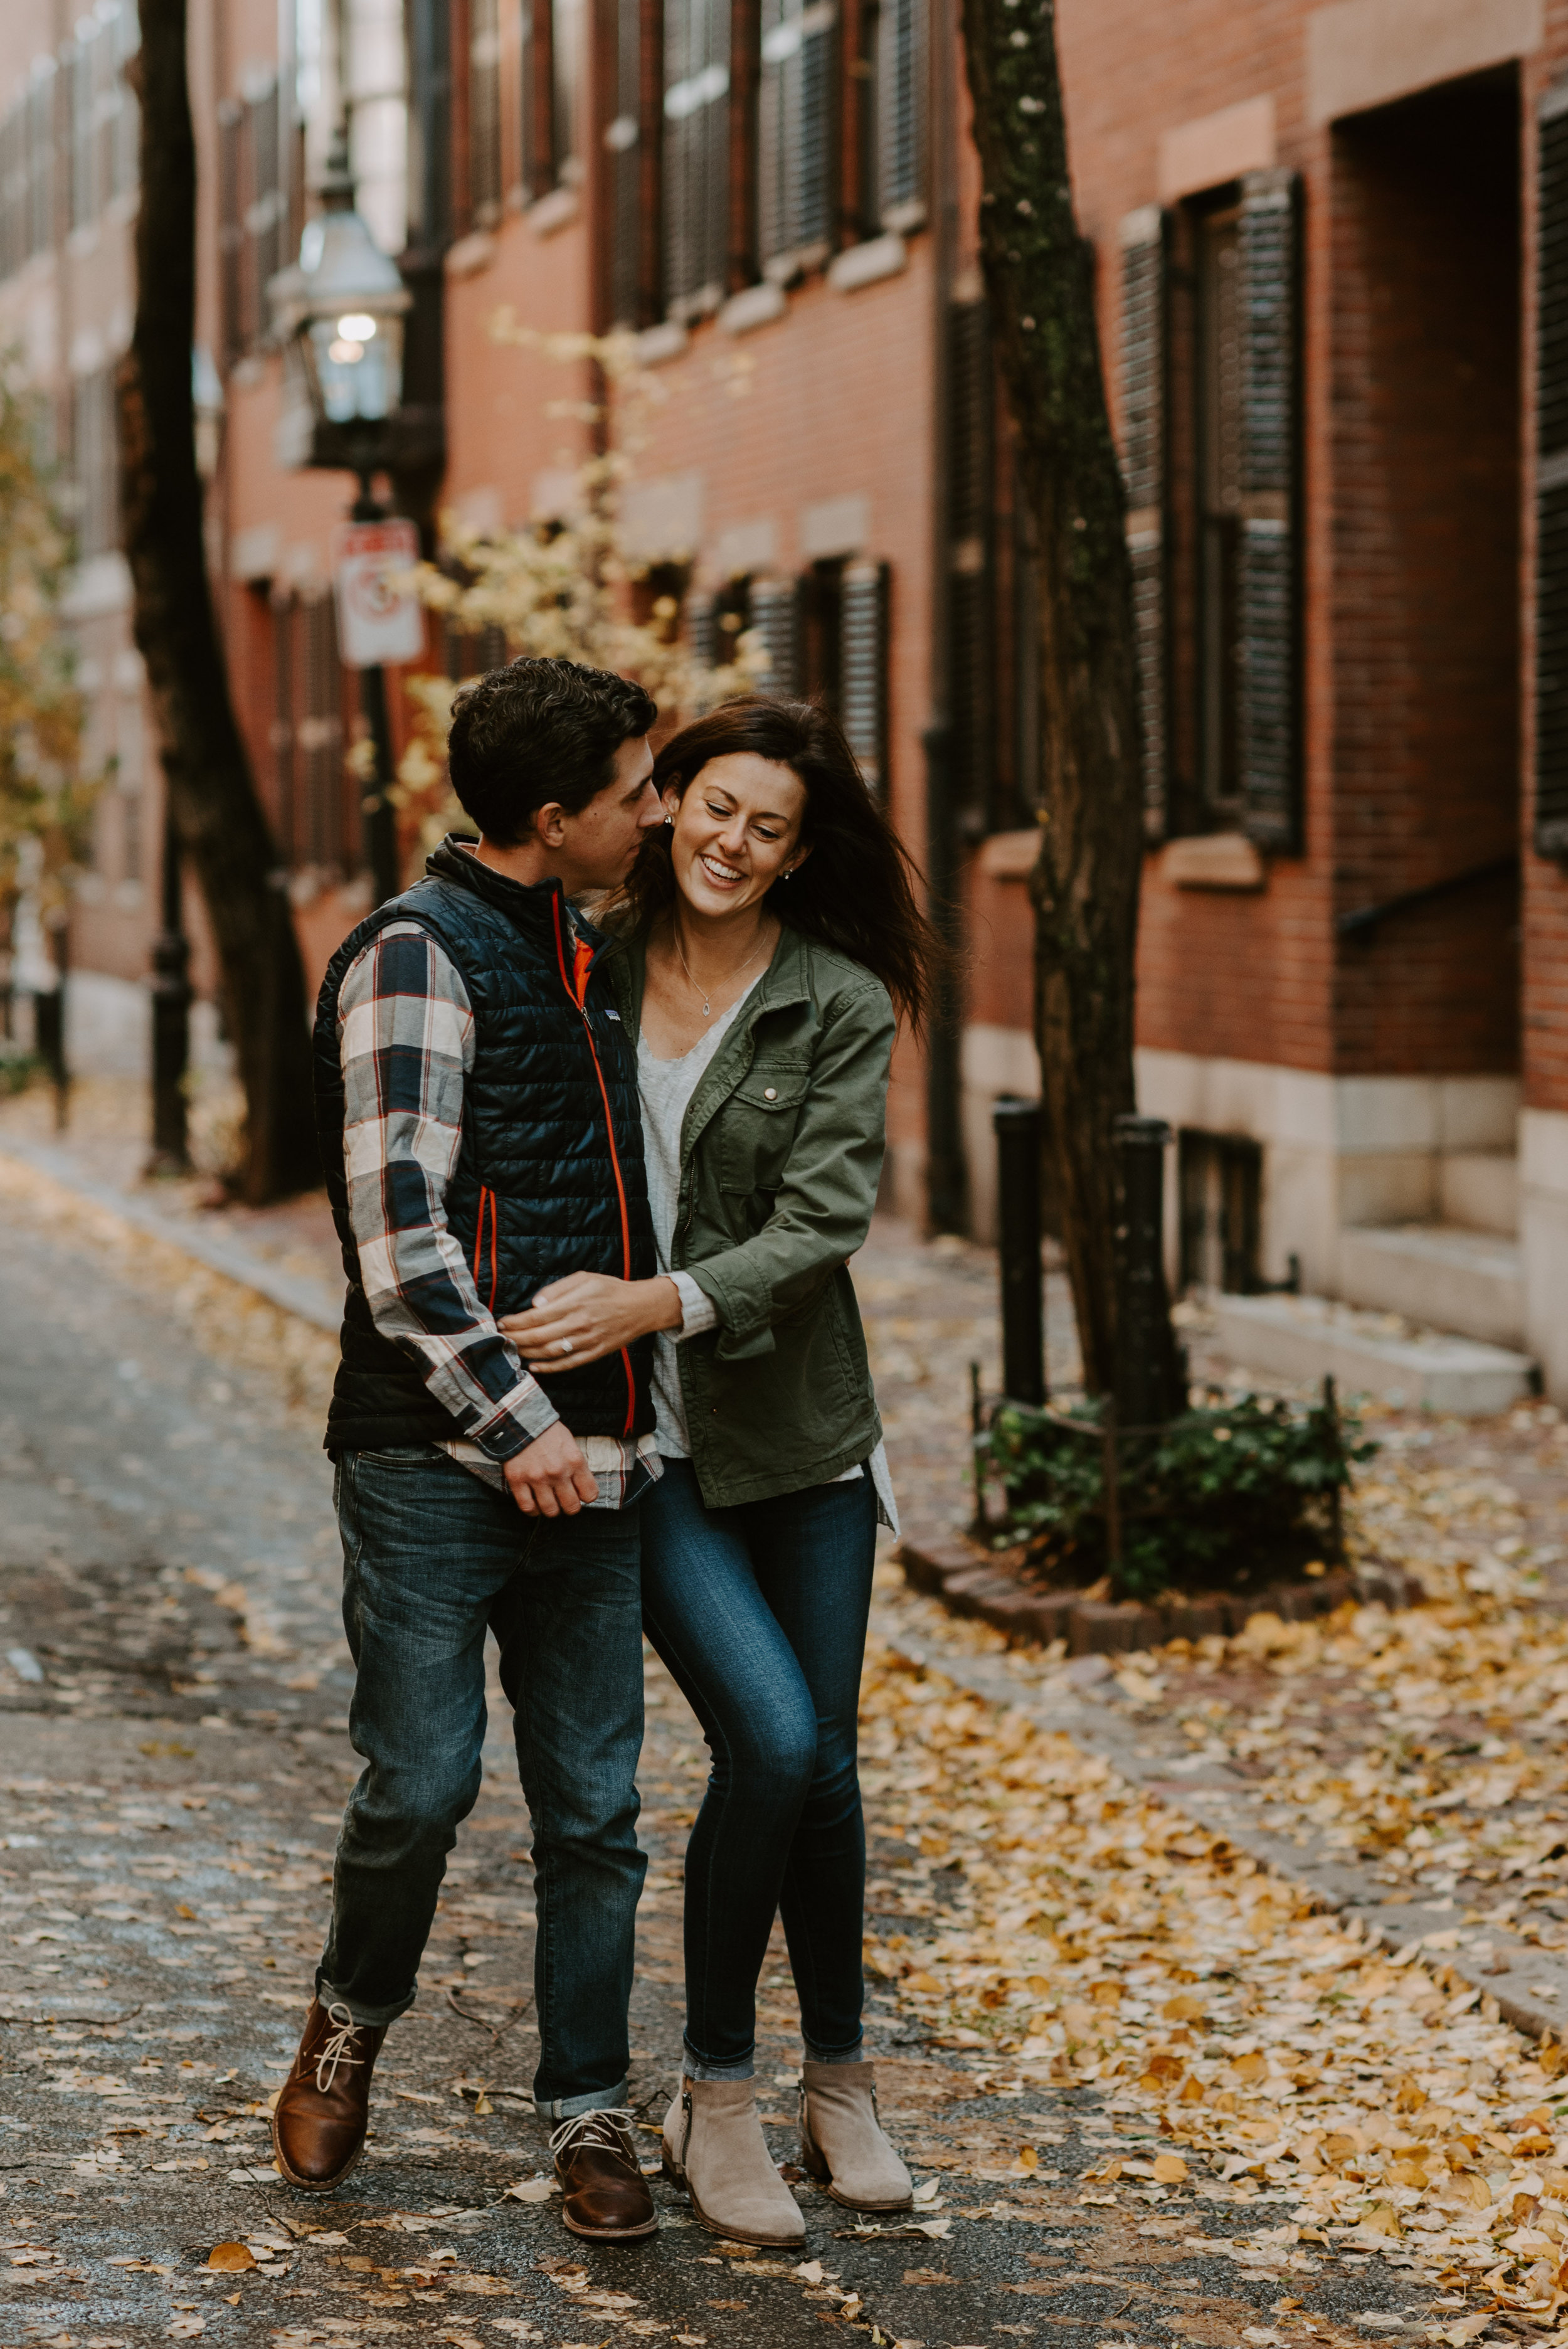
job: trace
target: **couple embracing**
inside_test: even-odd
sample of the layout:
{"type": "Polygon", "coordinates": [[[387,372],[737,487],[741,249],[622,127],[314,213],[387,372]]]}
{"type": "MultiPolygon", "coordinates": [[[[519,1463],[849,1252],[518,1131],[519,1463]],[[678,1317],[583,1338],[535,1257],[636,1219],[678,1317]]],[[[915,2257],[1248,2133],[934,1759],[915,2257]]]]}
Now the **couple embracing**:
{"type": "Polygon", "coordinates": [[[899,1013],[919,1019],[931,947],[903,852],[827,711],[763,698],[726,704],[650,752],[655,706],[638,685],[563,661],[520,658],[458,697],[449,749],[452,786],[480,837],[444,841],[421,880],[354,931],[327,970],[315,1031],[319,1124],[349,1288],[328,1431],[345,1560],[345,1621],[357,1671],[350,1734],[364,1761],[336,1847],[332,1922],[300,2048],[273,2116],[279,2168],[298,2187],[334,2189],[360,2157],[372,2069],[387,2028],[410,2005],[449,1853],[480,1786],[486,1633],[495,1635],[534,1839],[538,2115],[549,2120],[566,2226],[588,2240],[637,2240],[658,2224],[625,2105],[634,1918],[646,1862],[635,1838],[645,1630],[700,1720],[712,1767],[685,1864],[686,2029],[680,2086],[664,2126],[664,2164],[705,2224],[735,2240],[786,2247],[803,2239],[800,2210],[770,2157],[754,2104],[755,1991],[776,1912],[781,1913],[800,2005],[802,2160],[850,2208],[903,2208],[911,2183],[878,2122],[861,2030],[864,1834],[856,1765],[856,1709],[878,1526],[894,1509],[848,1259],[864,1241],[882,1167],[888,1066],[899,1013]]]}

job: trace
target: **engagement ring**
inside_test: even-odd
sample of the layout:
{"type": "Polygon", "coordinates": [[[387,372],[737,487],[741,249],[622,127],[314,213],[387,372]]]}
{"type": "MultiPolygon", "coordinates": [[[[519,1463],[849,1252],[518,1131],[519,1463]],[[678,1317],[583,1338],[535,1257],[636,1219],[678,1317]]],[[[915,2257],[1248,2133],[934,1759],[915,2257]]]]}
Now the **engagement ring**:
{"type": "Polygon", "coordinates": [[[559,1351],[563,1354],[570,1354],[573,1350],[573,1342],[568,1339],[562,1339],[558,1343],[559,1351]]]}

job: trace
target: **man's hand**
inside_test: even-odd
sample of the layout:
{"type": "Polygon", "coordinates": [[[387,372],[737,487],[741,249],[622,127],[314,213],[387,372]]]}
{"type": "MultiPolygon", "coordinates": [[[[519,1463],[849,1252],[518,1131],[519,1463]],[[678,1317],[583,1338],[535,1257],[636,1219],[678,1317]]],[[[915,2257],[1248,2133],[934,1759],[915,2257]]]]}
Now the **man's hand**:
{"type": "Polygon", "coordinates": [[[680,1328],[683,1317],[680,1296],[673,1280],[665,1276],[630,1282],[595,1273],[572,1274],[539,1291],[531,1309],[501,1318],[499,1327],[517,1347],[531,1373],[538,1378],[601,1359],[654,1330],[680,1328]]]}
{"type": "Polygon", "coordinates": [[[560,1420],[504,1464],[504,1475],[512,1496],[522,1514],[553,1517],[561,1514],[574,1515],[597,1497],[597,1486],[576,1440],[560,1420]]]}

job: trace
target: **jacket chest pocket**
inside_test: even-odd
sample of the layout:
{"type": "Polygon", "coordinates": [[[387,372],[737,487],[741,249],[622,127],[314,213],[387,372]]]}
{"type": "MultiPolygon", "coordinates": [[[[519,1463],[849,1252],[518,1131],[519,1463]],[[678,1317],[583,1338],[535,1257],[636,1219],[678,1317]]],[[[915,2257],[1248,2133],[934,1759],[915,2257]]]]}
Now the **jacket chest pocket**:
{"type": "Polygon", "coordinates": [[[777,1190],[793,1144],[798,1118],[810,1084],[810,1066],[798,1062],[771,1061],[756,1062],[727,1099],[717,1119],[720,1187],[727,1193],[777,1190]]]}

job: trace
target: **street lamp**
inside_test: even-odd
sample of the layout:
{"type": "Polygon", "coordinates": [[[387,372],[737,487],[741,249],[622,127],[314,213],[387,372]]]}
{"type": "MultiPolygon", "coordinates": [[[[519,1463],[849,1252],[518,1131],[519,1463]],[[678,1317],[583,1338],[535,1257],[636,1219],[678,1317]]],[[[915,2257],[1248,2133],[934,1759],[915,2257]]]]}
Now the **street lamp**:
{"type": "MultiPolygon", "coordinates": [[[[298,263],[276,275],[268,286],[280,332],[287,338],[304,378],[314,415],[310,465],[355,472],[360,488],[349,519],[357,525],[386,523],[388,511],[374,494],[374,477],[388,461],[401,394],[404,320],[413,300],[394,262],[377,246],[355,206],[346,127],[339,127],[321,191],[323,211],[304,228],[298,263]]],[[[363,801],[365,855],[377,904],[395,894],[398,885],[395,812],[388,792],[393,778],[385,670],[378,658],[360,665],[362,710],[374,750],[374,776],[363,801]]]]}

